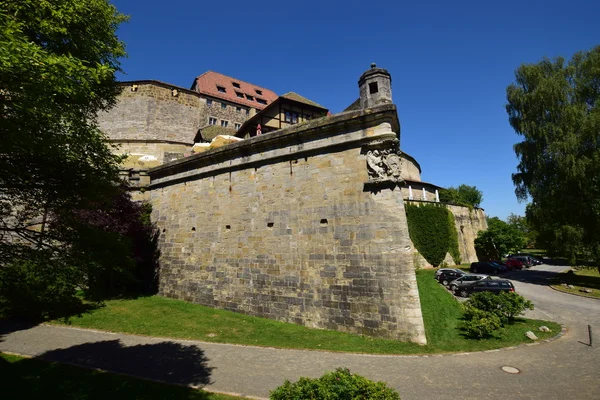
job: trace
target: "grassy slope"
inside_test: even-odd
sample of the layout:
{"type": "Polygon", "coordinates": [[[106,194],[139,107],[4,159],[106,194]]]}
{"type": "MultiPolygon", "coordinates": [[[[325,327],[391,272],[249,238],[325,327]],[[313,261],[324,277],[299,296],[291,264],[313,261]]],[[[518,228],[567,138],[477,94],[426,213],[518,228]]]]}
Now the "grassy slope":
{"type": "Polygon", "coordinates": [[[228,400],[243,399],[238,397],[218,395],[195,389],[151,382],[126,376],[97,371],[56,363],[24,358],[6,354],[0,354],[0,379],[3,383],[0,389],[0,397],[7,399],[22,399],[101,400],[107,399],[118,400],[144,399],[149,400],[173,400],[177,399],[188,400],[228,400]]]}
{"type": "Polygon", "coordinates": [[[586,268],[576,271],[572,276],[566,273],[560,273],[556,280],[556,284],[553,284],[552,287],[562,292],[577,294],[588,297],[600,298],[600,274],[597,268],[586,268]],[[579,291],[583,288],[588,288],[594,291],[591,293],[584,293],[579,291]],[[562,285],[563,282],[574,286],[574,289],[570,289],[562,285]]]}
{"type": "Polygon", "coordinates": [[[422,270],[416,272],[428,342],[427,346],[324,330],[310,329],[302,326],[249,316],[156,296],[139,298],[134,300],[110,300],[104,307],[82,316],[72,318],[70,322],[74,326],[144,335],[190,339],[212,342],[244,344],[285,348],[312,349],[380,354],[418,354],[483,350],[515,345],[528,340],[524,334],[528,329],[538,333],[537,328],[544,323],[555,332],[549,334],[539,333],[541,339],[554,335],[561,328],[555,323],[525,320],[502,330],[502,339],[472,340],[465,339],[459,330],[461,314],[460,305],[446,290],[433,279],[434,270],[422,270]]]}

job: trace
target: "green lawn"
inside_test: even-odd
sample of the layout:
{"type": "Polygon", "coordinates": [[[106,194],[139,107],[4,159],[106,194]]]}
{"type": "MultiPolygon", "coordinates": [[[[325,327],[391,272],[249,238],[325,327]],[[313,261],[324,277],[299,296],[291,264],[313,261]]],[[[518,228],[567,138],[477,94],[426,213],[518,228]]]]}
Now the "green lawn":
{"type": "Polygon", "coordinates": [[[2,384],[0,388],[0,397],[5,399],[86,400],[102,400],[109,399],[114,400],[151,399],[162,400],[170,399],[193,400],[234,400],[243,398],[215,394],[195,389],[152,382],[126,376],[92,370],[56,363],[24,358],[6,354],[0,354],[0,380],[2,384]]]}
{"type": "Polygon", "coordinates": [[[569,293],[577,294],[588,297],[600,298],[600,274],[597,267],[585,268],[577,270],[573,274],[569,274],[566,272],[560,273],[552,287],[558,290],[569,293]],[[582,289],[587,289],[593,289],[593,293],[586,293],[579,291],[582,289]],[[573,289],[563,286],[562,283],[573,285],[573,289]]]}
{"type": "Polygon", "coordinates": [[[416,272],[428,342],[427,346],[325,330],[310,329],[302,326],[239,314],[157,296],[139,298],[131,300],[112,300],[106,302],[106,306],[70,320],[70,324],[79,327],[153,336],[193,339],[211,342],[242,344],[283,348],[312,349],[379,354],[419,354],[484,350],[510,346],[529,341],[524,333],[531,329],[542,339],[555,335],[560,329],[559,325],[547,321],[524,320],[506,328],[495,338],[483,340],[471,340],[464,338],[459,328],[461,320],[460,304],[440,285],[433,278],[434,270],[421,270],[416,272]],[[536,328],[544,324],[553,329],[552,333],[544,334],[536,328]]]}

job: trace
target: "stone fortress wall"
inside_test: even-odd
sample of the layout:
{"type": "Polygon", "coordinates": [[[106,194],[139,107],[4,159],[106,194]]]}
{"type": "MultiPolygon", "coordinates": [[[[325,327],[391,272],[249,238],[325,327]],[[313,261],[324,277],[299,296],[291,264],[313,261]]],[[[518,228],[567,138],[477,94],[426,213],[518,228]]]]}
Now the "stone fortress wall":
{"type": "Polygon", "coordinates": [[[152,217],[160,229],[161,268],[160,291],[162,295],[235,311],[304,325],[421,343],[426,342],[403,202],[398,182],[384,180],[371,183],[366,159],[369,146],[383,146],[393,153],[398,152],[398,124],[395,105],[383,105],[368,110],[354,111],[305,123],[179,160],[150,170],[150,200],[153,205],[152,217]]]}
{"type": "MultiPolygon", "coordinates": [[[[140,168],[156,165],[183,157],[185,153],[190,151],[193,144],[193,139],[200,124],[200,115],[198,111],[202,101],[198,93],[156,81],[137,81],[132,83],[126,82],[121,83],[122,91],[115,107],[107,112],[99,114],[98,119],[100,128],[114,144],[121,146],[120,153],[124,153],[153,156],[158,162],[154,165],[139,165],[140,168]]],[[[130,162],[135,165],[136,160],[130,162]]]]}
{"type": "MultiPolygon", "coordinates": [[[[220,308],[316,327],[424,343],[425,338],[414,268],[426,264],[414,248],[408,234],[404,204],[409,201],[435,202],[438,186],[421,181],[421,168],[417,161],[399,149],[400,128],[395,106],[391,103],[391,79],[387,71],[372,66],[359,80],[361,98],[354,103],[362,106],[343,113],[295,125],[285,129],[191,156],[190,151],[199,128],[206,127],[208,116],[235,122],[255,113],[253,109],[238,109],[229,103],[225,109],[217,98],[208,106],[207,99],[196,92],[156,81],[125,82],[117,106],[99,117],[100,127],[119,148],[114,151],[130,154],[122,171],[122,178],[130,183],[134,200],[149,201],[153,204],[153,219],[160,229],[161,272],[160,291],[163,295],[220,308]],[[385,175],[391,168],[394,172],[392,177],[385,175]]],[[[455,216],[462,262],[477,261],[473,242],[479,230],[486,228],[484,210],[470,210],[466,207],[448,206],[455,216]]],[[[448,254],[447,263],[454,262],[448,254]]]]}

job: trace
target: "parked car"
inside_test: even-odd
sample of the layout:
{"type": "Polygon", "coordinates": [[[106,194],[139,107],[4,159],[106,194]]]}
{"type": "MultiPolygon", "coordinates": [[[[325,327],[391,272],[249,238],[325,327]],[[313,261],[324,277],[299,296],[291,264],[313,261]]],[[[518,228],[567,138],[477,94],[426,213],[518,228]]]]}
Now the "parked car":
{"type": "Polygon", "coordinates": [[[435,273],[435,278],[437,279],[438,276],[444,272],[449,271],[454,271],[457,269],[453,268],[439,268],[435,273]]]}
{"type": "Polygon", "coordinates": [[[508,258],[504,263],[504,265],[508,267],[509,270],[522,270],[523,268],[523,263],[519,260],[511,258],[508,258]]]}
{"type": "Polygon", "coordinates": [[[458,294],[462,297],[467,297],[473,293],[475,293],[487,291],[496,293],[505,292],[514,292],[514,288],[513,284],[509,280],[491,279],[484,279],[472,283],[468,285],[465,285],[458,290],[458,294]]]}
{"type": "Polygon", "coordinates": [[[523,256],[528,257],[531,264],[534,265],[539,265],[543,264],[543,261],[531,255],[527,254],[520,253],[518,256],[523,256]]]}
{"type": "Polygon", "coordinates": [[[455,292],[465,285],[469,285],[476,281],[484,279],[493,279],[489,275],[479,274],[466,274],[460,277],[449,283],[448,287],[450,291],[455,292]]]}
{"type": "Polygon", "coordinates": [[[446,286],[452,281],[466,274],[464,271],[457,269],[451,269],[453,270],[448,270],[441,273],[437,278],[438,282],[439,282],[445,286],[446,286]]]}
{"type": "Polygon", "coordinates": [[[502,273],[508,270],[504,266],[491,262],[473,262],[470,267],[470,272],[473,273],[498,274],[502,273]]]}
{"type": "Polygon", "coordinates": [[[534,265],[534,263],[529,256],[513,256],[508,259],[516,260],[520,261],[526,268],[529,268],[534,265]]]}
{"type": "Polygon", "coordinates": [[[509,269],[504,263],[497,261],[489,261],[490,264],[499,269],[499,273],[507,272],[509,269]]]}

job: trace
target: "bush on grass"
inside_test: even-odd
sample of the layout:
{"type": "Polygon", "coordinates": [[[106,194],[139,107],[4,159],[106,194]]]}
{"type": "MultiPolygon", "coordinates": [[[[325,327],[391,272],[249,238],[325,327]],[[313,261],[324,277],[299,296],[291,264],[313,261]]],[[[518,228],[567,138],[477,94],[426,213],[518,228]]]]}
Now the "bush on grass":
{"type": "Polygon", "coordinates": [[[495,314],[500,320],[503,325],[514,322],[514,319],[528,309],[532,310],[534,307],[532,303],[516,293],[512,292],[504,292],[497,294],[490,292],[475,293],[467,302],[465,306],[474,308],[483,311],[495,314]]]}
{"type": "Polygon", "coordinates": [[[464,316],[465,320],[464,327],[465,332],[468,337],[477,339],[481,339],[489,337],[502,326],[500,318],[496,314],[478,309],[472,306],[465,306],[464,316]]]}
{"type": "Polygon", "coordinates": [[[346,399],[365,400],[369,399],[378,400],[399,400],[400,396],[394,389],[390,388],[383,382],[374,382],[356,374],[352,374],[347,368],[338,368],[333,372],[329,372],[319,378],[313,379],[302,377],[298,382],[292,383],[288,380],[281,386],[270,392],[270,399],[275,400],[327,399],[333,400],[338,399],[346,399]]]}
{"type": "Polygon", "coordinates": [[[31,260],[18,262],[0,268],[0,317],[21,317],[35,320],[56,318],[77,312],[82,306],[80,299],[73,295],[77,289],[77,269],[46,259],[35,258],[31,260]]]}

